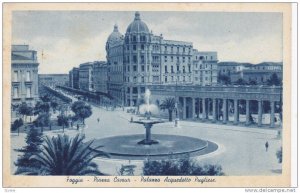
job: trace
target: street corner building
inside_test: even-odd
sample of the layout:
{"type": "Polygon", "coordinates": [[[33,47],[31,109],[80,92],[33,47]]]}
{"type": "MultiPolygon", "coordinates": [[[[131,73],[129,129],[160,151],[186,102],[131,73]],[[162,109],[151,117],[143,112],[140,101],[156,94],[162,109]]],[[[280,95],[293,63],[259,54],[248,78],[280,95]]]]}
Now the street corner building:
{"type": "Polygon", "coordinates": [[[145,88],[155,84],[164,85],[173,85],[177,84],[184,85],[199,85],[204,86],[217,84],[217,61],[217,52],[200,52],[194,48],[191,42],[168,40],[164,39],[163,35],[154,35],[149,29],[146,23],[142,21],[140,13],[136,12],[133,20],[128,26],[124,36],[119,32],[117,24],[114,26],[113,31],[108,38],[106,45],[108,68],[108,86],[109,94],[120,103],[130,106],[138,105],[138,101],[145,92],[145,88]]]}
{"type": "Polygon", "coordinates": [[[12,45],[11,50],[11,90],[12,106],[16,106],[24,102],[32,106],[33,106],[39,97],[38,88],[38,69],[39,63],[37,59],[37,51],[29,49],[29,45],[12,45]]]}

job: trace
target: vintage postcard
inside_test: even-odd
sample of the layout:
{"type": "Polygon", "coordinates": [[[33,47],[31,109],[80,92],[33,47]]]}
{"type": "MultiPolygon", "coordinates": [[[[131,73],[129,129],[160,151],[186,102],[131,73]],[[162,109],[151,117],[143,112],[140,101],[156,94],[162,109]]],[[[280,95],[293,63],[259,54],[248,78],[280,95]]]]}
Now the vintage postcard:
{"type": "Polygon", "coordinates": [[[291,128],[291,92],[291,4],[286,3],[94,3],[3,3],[3,113],[3,187],[10,187],[287,187],[291,185],[291,128]]]}

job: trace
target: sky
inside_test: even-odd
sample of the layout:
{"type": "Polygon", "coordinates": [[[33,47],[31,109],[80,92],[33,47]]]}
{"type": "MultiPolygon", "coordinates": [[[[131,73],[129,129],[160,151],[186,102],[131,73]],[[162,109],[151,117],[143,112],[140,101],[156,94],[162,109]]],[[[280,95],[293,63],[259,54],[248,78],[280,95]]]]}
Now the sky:
{"type": "MultiPolygon", "coordinates": [[[[217,51],[219,62],[228,61],[257,63],[264,62],[282,62],[282,13],[268,13],[250,12],[246,13],[232,12],[140,12],[141,16],[141,20],[145,22],[150,30],[156,35],[163,34],[164,39],[192,42],[194,48],[200,51],[217,51]]],[[[28,44],[31,49],[38,51],[38,59],[40,63],[39,69],[39,73],[43,74],[48,73],[67,73],[72,68],[77,66],[81,63],[100,60],[106,60],[105,44],[108,37],[113,30],[113,26],[117,23],[120,33],[125,34],[128,25],[133,21],[135,12],[97,11],[14,11],[12,21],[12,44],[28,44]]]]}

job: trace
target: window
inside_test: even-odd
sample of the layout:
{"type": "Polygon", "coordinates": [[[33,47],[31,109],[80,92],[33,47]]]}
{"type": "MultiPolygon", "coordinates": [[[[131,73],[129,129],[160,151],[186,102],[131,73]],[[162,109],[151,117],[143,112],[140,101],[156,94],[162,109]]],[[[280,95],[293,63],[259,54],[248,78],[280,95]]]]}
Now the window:
{"type": "Polygon", "coordinates": [[[144,36],[140,36],[141,42],[145,42],[146,41],[146,37],[144,36]]]}
{"type": "Polygon", "coordinates": [[[190,74],[191,72],[191,66],[189,64],[188,68],[190,74]]]}
{"type": "Polygon", "coordinates": [[[167,56],[163,57],[165,58],[165,62],[167,62],[167,56]]]}
{"type": "Polygon", "coordinates": [[[185,47],[183,47],[183,52],[185,52],[185,47]]]}
{"type": "Polygon", "coordinates": [[[136,36],[132,36],[132,41],[135,42],[136,42],[137,39],[136,36]]]}
{"type": "Polygon", "coordinates": [[[179,52],[179,47],[177,47],[177,52],[179,52]]]}
{"type": "Polygon", "coordinates": [[[167,76],[165,76],[165,82],[167,82],[167,76]]]}
{"type": "Polygon", "coordinates": [[[149,65],[147,65],[147,71],[149,71],[149,65]]]}
{"type": "Polygon", "coordinates": [[[29,86],[30,87],[26,87],[26,96],[27,98],[31,98],[31,87],[29,86]]]}
{"type": "Polygon", "coordinates": [[[167,46],[165,46],[165,51],[167,51],[167,46]]]}
{"type": "Polygon", "coordinates": [[[136,50],[136,45],[133,45],[133,50],[136,50]]]}
{"type": "Polygon", "coordinates": [[[137,94],[138,92],[137,87],[133,87],[132,92],[133,94],[137,94]]]}
{"type": "Polygon", "coordinates": [[[128,70],[126,71],[130,72],[130,66],[128,66],[128,70]]]}
{"type": "Polygon", "coordinates": [[[171,48],[171,52],[173,52],[173,45],[171,48]]]}
{"type": "Polygon", "coordinates": [[[141,50],[144,50],[144,44],[141,44],[141,50]]]}
{"type": "Polygon", "coordinates": [[[134,64],[133,69],[134,72],[137,71],[137,66],[135,65],[134,64]]]}
{"type": "Polygon", "coordinates": [[[183,73],[185,73],[185,66],[183,66],[183,73]]]}
{"type": "Polygon", "coordinates": [[[177,62],[179,62],[179,57],[177,57],[177,62]]]}
{"type": "Polygon", "coordinates": [[[145,62],[144,55],[141,55],[141,63],[144,64],[145,62]]]}
{"type": "Polygon", "coordinates": [[[185,57],[183,57],[183,64],[185,61],[185,57]]]}
{"type": "Polygon", "coordinates": [[[191,62],[191,57],[188,57],[188,62],[191,62]]]}
{"type": "Polygon", "coordinates": [[[168,73],[167,64],[165,67],[165,73],[168,73]]]}
{"type": "Polygon", "coordinates": [[[173,62],[173,56],[171,56],[171,62],[173,62]]]}
{"type": "Polygon", "coordinates": [[[174,81],[174,77],[172,75],[171,77],[171,81],[173,82],[174,81]]]}
{"type": "Polygon", "coordinates": [[[153,80],[154,82],[158,82],[159,80],[159,76],[153,76],[153,80]]]}
{"type": "Polygon", "coordinates": [[[172,65],[171,68],[171,73],[174,73],[174,70],[172,65]]]}
{"type": "Polygon", "coordinates": [[[19,93],[18,88],[19,87],[14,87],[13,92],[13,97],[15,98],[19,98],[18,93],[19,93]]]}
{"type": "Polygon", "coordinates": [[[133,82],[136,82],[137,81],[137,77],[135,75],[133,78],[133,82]]]}
{"type": "Polygon", "coordinates": [[[141,71],[144,72],[145,68],[144,69],[144,65],[141,66],[141,71]]]}
{"type": "Polygon", "coordinates": [[[183,76],[183,80],[185,83],[185,76],[183,76]]]}
{"type": "Polygon", "coordinates": [[[18,71],[14,71],[14,81],[17,82],[18,80],[18,71]]]}
{"type": "Polygon", "coordinates": [[[177,68],[177,72],[179,72],[180,71],[179,66],[178,64],[177,68]]]}
{"type": "Polygon", "coordinates": [[[144,82],[144,77],[141,77],[141,81],[144,82]]]}
{"type": "Polygon", "coordinates": [[[137,63],[137,56],[135,55],[133,55],[133,63],[137,63]]]}

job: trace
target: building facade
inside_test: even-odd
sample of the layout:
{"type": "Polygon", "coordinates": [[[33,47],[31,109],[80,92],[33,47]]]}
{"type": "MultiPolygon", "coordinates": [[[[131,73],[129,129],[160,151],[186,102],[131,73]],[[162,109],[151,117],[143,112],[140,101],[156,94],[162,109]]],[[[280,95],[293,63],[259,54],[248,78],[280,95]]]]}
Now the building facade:
{"type": "Polygon", "coordinates": [[[69,87],[76,89],[79,89],[79,68],[74,67],[73,69],[69,71],[69,87]]]}
{"type": "Polygon", "coordinates": [[[191,84],[212,85],[217,84],[217,69],[216,64],[217,60],[217,56],[216,52],[198,52],[195,54],[202,54],[204,58],[195,62],[193,46],[191,42],[168,40],[164,39],[162,34],[158,36],[153,34],[149,29],[146,23],[141,20],[140,13],[136,11],[134,20],[128,25],[124,38],[115,25],[113,33],[108,38],[106,46],[108,66],[108,92],[112,95],[115,100],[119,101],[128,106],[134,106],[138,104],[148,86],[152,84],[160,84],[164,85],[177,84],[187,85],[191,84]],[[200,69],[200,63],[205,67],[200,69]],[[204,59],[206,55],[211,58],[204,59]],[[199,66],[195,69],[194,65],[199,66]],[[197,76],[193,75],[197,72],[197,76]],[[195,78],[198,81],[194,82],[195,78]]]}
{"type": "Polygon", "coordinates": [[[37,51],[31,50],[29,49],[29,45],[12,45],[11,60],[11,78],[12,84],[11,91],[12,103],[13,105],[22,103],[23,102],[33,105],[35,104],[39,97],[38,92],[38,68],[39,64],[37,58],[37,51]]]}
{"type": "Polygon", "coordinates": [[[93,62],[89,62],[81,64],[80,63],[79,70],[79,89],[87,91],[94,91],[93,78],[93,62]]]}
{"type": "Polygon", "coordinates": [[[123,73],[123,69],[124,55],[123,57],[124,36],[119,32],[118,27],[116,24],[113,31],[108,38],[106,43],[107,61],[107,84],[108,94],[113,98],[116,103],[120,105],[124,105],[124,91],[123,82],[124,78],[123,73]]]}
{"type": "Polygon", "coordinates": [[[69,75],[67,74],[40,74],[38,75],[39,79],[39,84],[44,85],[51,87],[60,86],[67,86],[69,83],[69,75]]]}
{"type": "Polygon", "coordinates": [[[217,64],[218,60],[217,56],[217,52],[199,52],[198,50],[194,50],[193,60],[193,64],[194,70],[193,68],[194,79],[193,81],[195,85],[208,86],[212,86],[217,84],[218,74],[218,66],[217,64]]]}
{"type": "Polygon", "coordinates": [[[108,81],[108,67],[106,62],[102,61],[97,61],[93,63],[93,79],[94,91],[96,92],[103,93],[107,94],[108,93],[108,89],[107,85],[108,81]]]}
{"type": "Polygon", "coordinates": [[[231,81],[233,84],[240,79],[242,79],[246,81],[247,82],[254,82],[257,84],[266,84],[270,77],[275,73],[280,80],[282,80],[283,72],[283,67],[282,63],[269,62],[265,62],[257,64],[244,63],[228,62],[222,62],[218,64],[218,68],[219,74],[225,75],[230,77],[231,81]]]}

